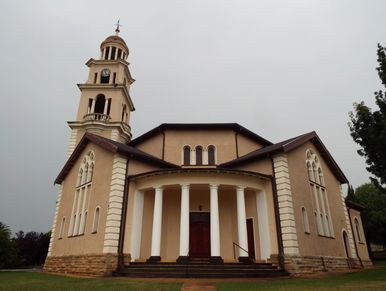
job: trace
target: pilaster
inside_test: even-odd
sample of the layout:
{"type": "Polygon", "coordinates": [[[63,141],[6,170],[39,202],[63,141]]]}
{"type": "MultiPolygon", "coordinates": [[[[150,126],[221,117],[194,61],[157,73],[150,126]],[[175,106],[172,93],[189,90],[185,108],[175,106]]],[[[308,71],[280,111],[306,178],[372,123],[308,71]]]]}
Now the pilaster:
{"type": "Polygon", "coordinates": [[[294,213],[292,195],[289,172],[287,156],[284,154],[280,154],[273,157],[276,186],[277,193],[279,206],[279,213],[281,225],[282,238],[284,251],[284,255],[298,255],[299,253],[298,243],[294,213]]]}

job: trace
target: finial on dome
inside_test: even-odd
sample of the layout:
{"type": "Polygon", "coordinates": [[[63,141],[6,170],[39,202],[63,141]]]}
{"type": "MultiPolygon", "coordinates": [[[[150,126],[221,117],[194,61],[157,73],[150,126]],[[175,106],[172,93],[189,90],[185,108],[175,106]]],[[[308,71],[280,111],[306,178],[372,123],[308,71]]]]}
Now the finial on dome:
{"type": "Polygon", "coordinates": [[[115,30],[117,36],[120,32],[120,25],[121,27],[120,23],[120,19],[119,18],[117,24],[114,24],[117,26],[115,30]]]}

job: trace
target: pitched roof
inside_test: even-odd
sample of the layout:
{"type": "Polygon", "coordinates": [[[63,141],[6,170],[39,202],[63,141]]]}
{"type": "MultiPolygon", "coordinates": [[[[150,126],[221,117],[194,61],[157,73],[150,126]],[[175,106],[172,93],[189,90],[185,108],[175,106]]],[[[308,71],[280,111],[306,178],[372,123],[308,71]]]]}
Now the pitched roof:
{"type": "Polygon", "coordinates": [[[180,166],[167,162],[131,146],[114,141],[106,138],[89,133],[85,133],[85,134],[80,141],[67,161],[59,174],[55,180],[55,184],[60,184],[65,178],[81,154],[88,143],[91,142],[98,145],[103,148],[113,153],[120,153],[130,158],[136,159],[144,162],[163,167],[168,168],[179,168],[180,166]]]}
{"type": "Polygon", "coordinates": [[[334,174],[340,182],[344,183],[348,183],[348,181],[344,174],[335,161],[322,142],[314,131],[274,144],[261,148],[241,157],[236,159],[219,165],[219,167],[222,167],[226,168],[238,166],[267,157],[270,157],[275,154],[281,152],[288,152],[296,148],[309,141],[313,142],[316,147],[334,174]]]}
{"type": "Polygon", "coordinates": [[[164,123],[138,137],[132,140],[129,145],[135,146],[161,132],[165,131],[166,129],[183,130],[204,130],[229,129],[244,135],[256,141],[264,146],[267,146],[272,144],[271,142],[254,133],[246,128],[242,126],[237,123],[164,123]]]}
{"type": "Polygon", "coordinates": [[[366,208],[362,205],[353,201],[345,199],[345,203],[348,208],[351,208],[356,210],[360,212],[366,208]]]}

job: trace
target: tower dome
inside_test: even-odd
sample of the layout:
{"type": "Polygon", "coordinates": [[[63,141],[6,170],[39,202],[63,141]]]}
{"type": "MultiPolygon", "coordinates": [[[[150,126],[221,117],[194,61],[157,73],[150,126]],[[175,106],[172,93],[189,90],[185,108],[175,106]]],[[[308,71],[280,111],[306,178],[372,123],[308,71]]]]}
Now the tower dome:
{"type": "Polygon", "coordinates": [[[102,42],[100,47],[101,51],[101,59],[108,60],[116,60],[121,59],[126,60],[129,53],[129,50],[124,40],[118,35],[119,30],[116,35],[112,35],[108,37],[102,42]]]}

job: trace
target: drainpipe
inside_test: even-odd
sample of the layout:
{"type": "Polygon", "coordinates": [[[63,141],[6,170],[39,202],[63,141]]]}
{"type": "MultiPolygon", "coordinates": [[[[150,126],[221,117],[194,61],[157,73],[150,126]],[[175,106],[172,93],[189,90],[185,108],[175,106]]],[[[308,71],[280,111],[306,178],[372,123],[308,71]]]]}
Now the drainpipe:
{"type": "Polygon", "coordinates": [[[124,258],[123,251],[125,232],[127,211],[128,201],[129,183],[130,181],[128,177],[128,172],[129,158],[126,163],[125,178],[124,192],[122,206],[122,210],[120,226],[120,231],[118,249],[118,269],[122,269],[124,266],[124,258]]]}
{"type": "Polygon", "coordinates": [[[281,224],[280,220],[279,211],[279,206],[277,194],[276,183],[276,178],[274,168],[274,164],[273,159],[271,156],[270,158],[272,166],[272,187],[274,203],[275,217],[275,221],[277,232],[278,247],[279,253],[279,264],[280,268],[284,270],[285,269],[284,260],[284,250],[282,238],[281,224]]]}

